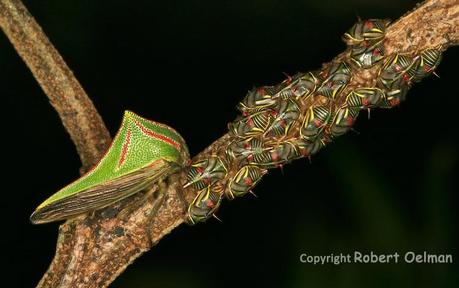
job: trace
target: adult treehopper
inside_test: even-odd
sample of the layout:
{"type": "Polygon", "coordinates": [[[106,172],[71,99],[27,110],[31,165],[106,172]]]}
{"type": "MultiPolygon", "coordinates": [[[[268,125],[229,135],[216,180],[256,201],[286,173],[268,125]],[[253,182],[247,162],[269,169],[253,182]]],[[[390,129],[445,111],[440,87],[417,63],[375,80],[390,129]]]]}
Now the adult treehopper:
{"type": "Polygon", "coordinates": [[[146,188],[181,168],[188,162],[189,158],[188,150],[184,140],[176,131],[166,125],[145,119],[130,111],[126,111],[123,118],[122,123],[112,143],[104,156],[91,170],[75,181],[63,188],[39,205],[30,218],[33,224],[38,224],[67,219],[86,213],[100,209],[136,193],[146,188]]]}

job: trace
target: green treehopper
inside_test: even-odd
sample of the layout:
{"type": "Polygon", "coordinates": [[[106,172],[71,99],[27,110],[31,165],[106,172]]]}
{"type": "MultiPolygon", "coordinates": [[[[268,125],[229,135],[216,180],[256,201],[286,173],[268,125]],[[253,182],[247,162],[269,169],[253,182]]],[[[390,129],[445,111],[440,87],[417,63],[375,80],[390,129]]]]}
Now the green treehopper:
{"type": "Polygon", "coordinates": [[[105,207],[145,189],[186,165],[189,160],[189,152],[184,140],[176,131],[166,125],[145,119],[129,111],[125,111],[121,126],[106,153],[94,167],[80,178],[58,191],[38,206],[30,218],[33,224],[38,224],[67,219],[105,207]]]}

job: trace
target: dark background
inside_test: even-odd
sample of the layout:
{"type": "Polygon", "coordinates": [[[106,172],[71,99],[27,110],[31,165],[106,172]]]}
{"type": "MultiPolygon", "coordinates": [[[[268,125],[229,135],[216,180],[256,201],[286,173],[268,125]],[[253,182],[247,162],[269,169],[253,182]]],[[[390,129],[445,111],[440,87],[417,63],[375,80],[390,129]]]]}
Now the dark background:
{"type": "MultiPolygon", "coordinates": [[[[413,87],[401,107],[390,110],[372,110],[371,121],[361,116],[355,127],[360,133],[348,133],[315,156],[311,165],[305,160],[299,160],[285,167],[283,173],[273,170],[256,188],[259,199],[250,196],[223,205],[218,214],[223,223],[212,220],[206,224],[193,227],[181,226],[133,264],[114,282],[113,287],[236,287],[240,286],[297,287],[456,287],[459,279],[457,170],[459,142],[456,138],[458,121],[459,93],[457,74],[459,48],[452,48],[444,54],[444,59],[438,70],[441,78],[431,77],[413,87]],[[352,253],[356,250],[364,252],[389,253],[410,251],[453,254],[455,264],[384,264],[315,266],[298,262],[300,254],[325,255],[333,253],[352,253]]],[[[298,1],[76,1],[24,1],[94,102],[112,134],[116,132],[124,110],[130,109],[145,117],[173,126],[185,137],[193,156],[226,132],[226,124],[237,116],[235,106],[250,87],[278,83],[284,79],[284,74],[316,69],[346,48],[340,36],[360,17],[396,19],[414,7],[417,1],[396,0],[376,1],[298,1]]],[[[15,286],[33,287],[45,271],[54,253],[58,224],[32,226],[27,219],[35,207],[50,194],[78,177],[79,158],[56,113],[35,80],[4,35],[0,32],[0,94],[2,98],[2,142],[8,147],[3,152],[4,176],[0,206],[3,228],[1,233],[5,279],[14,280],[15,286]]]]}

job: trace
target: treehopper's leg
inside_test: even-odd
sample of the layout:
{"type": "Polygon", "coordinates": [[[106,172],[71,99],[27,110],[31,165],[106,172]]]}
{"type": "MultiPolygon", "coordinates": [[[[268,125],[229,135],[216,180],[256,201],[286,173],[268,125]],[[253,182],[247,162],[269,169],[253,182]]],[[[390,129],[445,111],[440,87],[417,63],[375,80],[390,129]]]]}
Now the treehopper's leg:
{"type": "MultiPolygon", "coordinates": [[[[184,195],[184,190],[180,181],[180,173],[175,173],[162,180],[158,182],[158,186],[156,190],[152,194],[153,208],[150,210],[148,218],[149,218],[148,225],[147,227],[153,227],[156,216],[158,211],[162,205],[169,195],[167,195],[167,190],[171,191],[175,191],[178,197],[179,201],[182,205],[183,209],[183,213],[185,216],[189,204],[184,195]],[[170,190],[172,186],[172,190],[170,190]]],[[[148,234],[150,245],[154,245],[153,230],[147,229],[151,232],[148,234]]]]}
{"type": "MultiPolygon", "coordinates": [[[[145,191],[137,200],[132,201],[131,200],[127,206],[121,208],[119,212],[117,217],[125,221],[129,221],[129,217],[142,205],[147,201],[151,201],[149,202],[152,203],[152,209],[148,213],[147,218],[146,227],[152,227],[157,213],[159,209],[167,198],[166,192],[170,189],[169,186],[175,186],[175,190],[181,203],[183,204],[183,212],[185,216],[189,203],[186,200],[184,196],[182,185],[180,182],[180,177],[179,173],[175,173],[157,181],[152,187],[145,191]]],[[[152,235],[148,233],[149,242],[153,245],[152,235]]]]}
{"type": "MultiPolygon", "coordinates": [[[[165,179],[161,179],[158,183],[157,188],[158,189],[152,190],[146,193],[147,198],[146,201],[148,201],[148,199],[151,195],[151,200],[153,205],[152,209],[148,212],[147,228],[151,228],[152,226],[158,211],[161,206],[166,198],[167,186],[166,182],[169,177],[165,179]]],[[[151,229],[146,229],[148,232],[148,240],[151,246],[155,244],[152,237],[151,233],[151,229]]]]}
{"type": "Polygon", "coordinates": [[[135,211],[146,201],[151,197],[153,201],[158,197],[159,199],[158,193],[160,189],[161,183],[165,180],[159,180],[159,181],[150,187],[141,192],[139,192],[143,195],[139,197],[139,199],[133,201],[129,201],[129,203],[118,212],[118,218],[123,219],[123,221],[128,221],[129,216],[135,211]]]}
{"type": "Polygon", "coordinates": [[[176,189],[175,190],[177,193],[177,195],[183,208],[184,213],[186,213],[191,202],[186,199],[185,190],[183,187],[182,183],[180,183],[180,174],[174,174],[169,178],[171,183],[171,185],[176,185],[176,189]]]}

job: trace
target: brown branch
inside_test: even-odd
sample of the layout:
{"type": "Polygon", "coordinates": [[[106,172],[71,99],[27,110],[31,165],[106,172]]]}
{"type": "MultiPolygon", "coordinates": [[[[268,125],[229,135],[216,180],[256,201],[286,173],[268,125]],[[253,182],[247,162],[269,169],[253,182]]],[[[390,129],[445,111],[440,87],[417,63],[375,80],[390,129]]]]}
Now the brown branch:
{"type": "MultiPolygon", "coordinates": [[[[185,175],[180,173],[170,176],[166,193],[160,193],[157,186],[151,188],[152,196],[149,201],[139,201],[144,195],[137,195],[91,215],[86,215],[67,222],[60,226],[56,255],[50,267],[38,285],[40,287],[107,287],[131,263],[143,253],[147,251],[173,229],[184,222],[185,212],[184,200],[180,197],[185,175]],[[117,213],[129,205],[137,205],[127,213],[117,213]]],[[[0,24],[32,71],[60,114],[65,126],[70,132],[85,165],[100,156],[100,152],[105,148],[108,137],[101,121],[95,126],[89,119],[101,119],[87,116],[97,114],[89,100],[57,53],[48,42],[38,26],[19,2],[10,0],[0,0],[0,24]],[[99,130],[99,136],[95,135],[85,137],[86,133],[99,130]],[[104,139],[103,144],[96,144],[99,139],[104,139]],[[59,63],[51,66],[49,61],[59,63]],[[44,65],[37,65],[42,62],[49,63],[44,65]],[[80,126],[79,130],[74,126],[80,126]]],[[[429,0],[420,5],[413,11],[407,14],[388,28],[385,45],[386,54],[398,52],[414,54],[424,48],[442,46],[443,50],[450,46],[459,43],[459,6],[456,0],[429,0]]],[[[374,87],[380,64],[373,68],[356,71],[347,89],[364,86],[374,87]]],[[[194,158],[204,158],[213,153],[221,154],[230,137],[227,133],[194,158]]],[[[190,201],[194,194],[185,190],[186,201],[190,201]]],[[[335,59],[341,59],[347,56],[343,53],[335,59]]]]}
{"type": "Polygon", "coordinates": [[[91,101],[58,52],[50,42],[38,24],[19,0],[0,0],[0,25],[18,53],[27,65],[55,108],[76,147],[82,162],[82,171],[86,170],[95,164],[107,148],[110,142],[110,136],[101,118],[91,101]]]}

